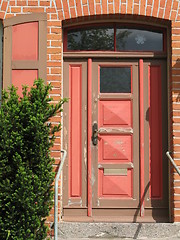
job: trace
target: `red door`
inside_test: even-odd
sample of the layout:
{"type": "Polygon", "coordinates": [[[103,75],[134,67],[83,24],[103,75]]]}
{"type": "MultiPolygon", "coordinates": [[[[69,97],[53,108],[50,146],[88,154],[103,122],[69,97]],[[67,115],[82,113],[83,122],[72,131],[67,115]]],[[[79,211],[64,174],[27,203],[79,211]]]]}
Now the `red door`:
{"type": "Polygon", "coordinates": [[[166,61],[158,60],[126,60],[122,61],[118,60],[107,60],[92,59],[80,61],[78,60],[69,61],[68,58],[64,65],[64,77],[70,80],[65,83],[64,90],[64,94],[70,98],[69,106],[65,106],[64,129],[64,146],[68,151],[68,158],[65,167],[63,180],[65,185],[63,196],[63,200],[64,216],[91,216],[95,218],[106,216],[118,217],[119,221],[167,221],[168,213],[167,162],[165,155],[167,148],[167,137],[166,72],[166,61]]]}
{"type": "Polygon", "coordinates": [[[113,215],[126,214],[134,215],[139,202],[139,161],[135,161],[139,158],[139,123],[138,88],[138,64],[136,61],[118,62],[120,61],[105,62],[93,61],[92,69],[93,75],[92,87],[93,91],[92,98],[92,123],[95,128],[97,123],[98,136],[94,133],[98,140],[92,146],[92,166],[96,180],[92,188],[93,194],[93,214],[97,215],[102,214],[113,215]]]}

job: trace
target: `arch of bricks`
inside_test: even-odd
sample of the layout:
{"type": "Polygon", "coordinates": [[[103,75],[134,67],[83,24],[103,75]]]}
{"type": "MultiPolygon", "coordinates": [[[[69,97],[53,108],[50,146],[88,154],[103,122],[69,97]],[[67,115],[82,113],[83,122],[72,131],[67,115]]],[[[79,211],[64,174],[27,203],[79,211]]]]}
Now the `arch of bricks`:
{"type": "MultiPolygon", "coordinates": [[[[180,165],[180,93],[179,95],[180,87],[180,0],[0,0],[0,19],[4,19],[15,16],[19,14],[28,14],[34,12],[46,12],[48,20],[47,23],[47,80],[52,83],[53,89],[50,94],[56,103],[61,97],[62,68],[62,20],[73,21],[78,18],[82,21],[85,17],[87,19],[91,16],[102,19],[106,16],[112,16],[119,18],[122,16],[131,16],[133,18],[147,17],[148,21],[153,20],[153,21],[166,20],[171,24],[171,40],[172,54],[170,60],[170,74],[171,72],[169,87],[170,85],[170,95],[169,99],[171,115],[171,124],[170,128],[171,132],[171,137],[170,141],[171,145],[171,149],[174,153],[173,157],[178,165],[180,165]]],[[[180,222],[180,176],[178,176],[172,172],[171,177],[171,194],[172,220],[180,222]]],[[[60,135],[59,133],[51,153],[55,160],[55,164],[59,164],[60,158],[60,135]]],[[[60,121],[60,117],[58,116],[51,119],[55,123],[60,121]]],[[[53,215],[50,215],[49,222],[53,221],[53,215]]],[[[51,213],[53,214],[53,209],[51,213]]]]}

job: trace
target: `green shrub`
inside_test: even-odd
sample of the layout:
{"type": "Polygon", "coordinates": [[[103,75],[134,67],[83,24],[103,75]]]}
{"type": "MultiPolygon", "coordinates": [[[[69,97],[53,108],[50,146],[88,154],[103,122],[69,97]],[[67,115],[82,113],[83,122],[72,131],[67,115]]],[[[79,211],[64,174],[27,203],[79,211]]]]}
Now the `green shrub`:
{"type": "Polygon", "coordinates": [[[54,179],[54,175],[52,167],[53,160],[50,156],[50,149],[53,145],[54,139],[54,133],[60,130],[60,126],[53,126],[47,122],[51,117],[62,111],[62,104],[68,100],[63,99],[56,105],[51,104],[52,99],[49,98],[48,93],[52,86],[43,84],[43,79],[35,80],[34,85],[28,93],[27,87],[23,87],[23,96],[21,99],[17,94],[17,90],[13,85],[8,92],[3,92],[0,110],[0,240],[28,240],[33,239],[37,240],[44,239],[47,234],[47,227],[45,221],[52,206],[53,198],[53,193],[52,184],[54,179]]]}

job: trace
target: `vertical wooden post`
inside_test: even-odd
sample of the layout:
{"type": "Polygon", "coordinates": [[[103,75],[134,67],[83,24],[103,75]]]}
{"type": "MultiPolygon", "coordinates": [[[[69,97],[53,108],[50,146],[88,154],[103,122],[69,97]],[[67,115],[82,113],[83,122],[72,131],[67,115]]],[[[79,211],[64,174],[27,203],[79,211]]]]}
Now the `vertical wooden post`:
{"type": "Polygon", "coordinates": [[[88,176],[87,175],[88,179],[88,216],[91,217],[92,215],[92,194],[91,177],[91,143],[92,125],[92,60],[90,57],[88,60],[88,174],[87,172],[88,176]]]}
{"type": "Polygon", "coordinates": [[[139,62],[139,73],[140,91],[140,197],[141,195],[140,204],[140,216],[143,217],[144,215],[144,179],[144,98],[143,81],[143,59],[140,59],[139,62]]]}

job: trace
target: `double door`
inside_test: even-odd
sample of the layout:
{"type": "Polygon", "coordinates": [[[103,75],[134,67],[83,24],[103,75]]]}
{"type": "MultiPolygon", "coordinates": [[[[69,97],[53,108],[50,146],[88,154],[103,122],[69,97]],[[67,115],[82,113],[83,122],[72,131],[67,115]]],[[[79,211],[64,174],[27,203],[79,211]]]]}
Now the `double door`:
{"type": "Polygon", "coordinates": [[[149,219],[149,221],[168,218],[168,186],[167,161],[165,154],[167,147],[167,129],[166,60],[113,60],[90,59],[86,60],[76,59],[77,60],[66,59],[64,62],[64,96],[69,97],[69,102],[64,108],[64,147],[68,152],[63,174],[63,216],[88,216],[97,217],[110,216],[119,217],[125,221],[139,221],[143,218],[149,219]]]}

